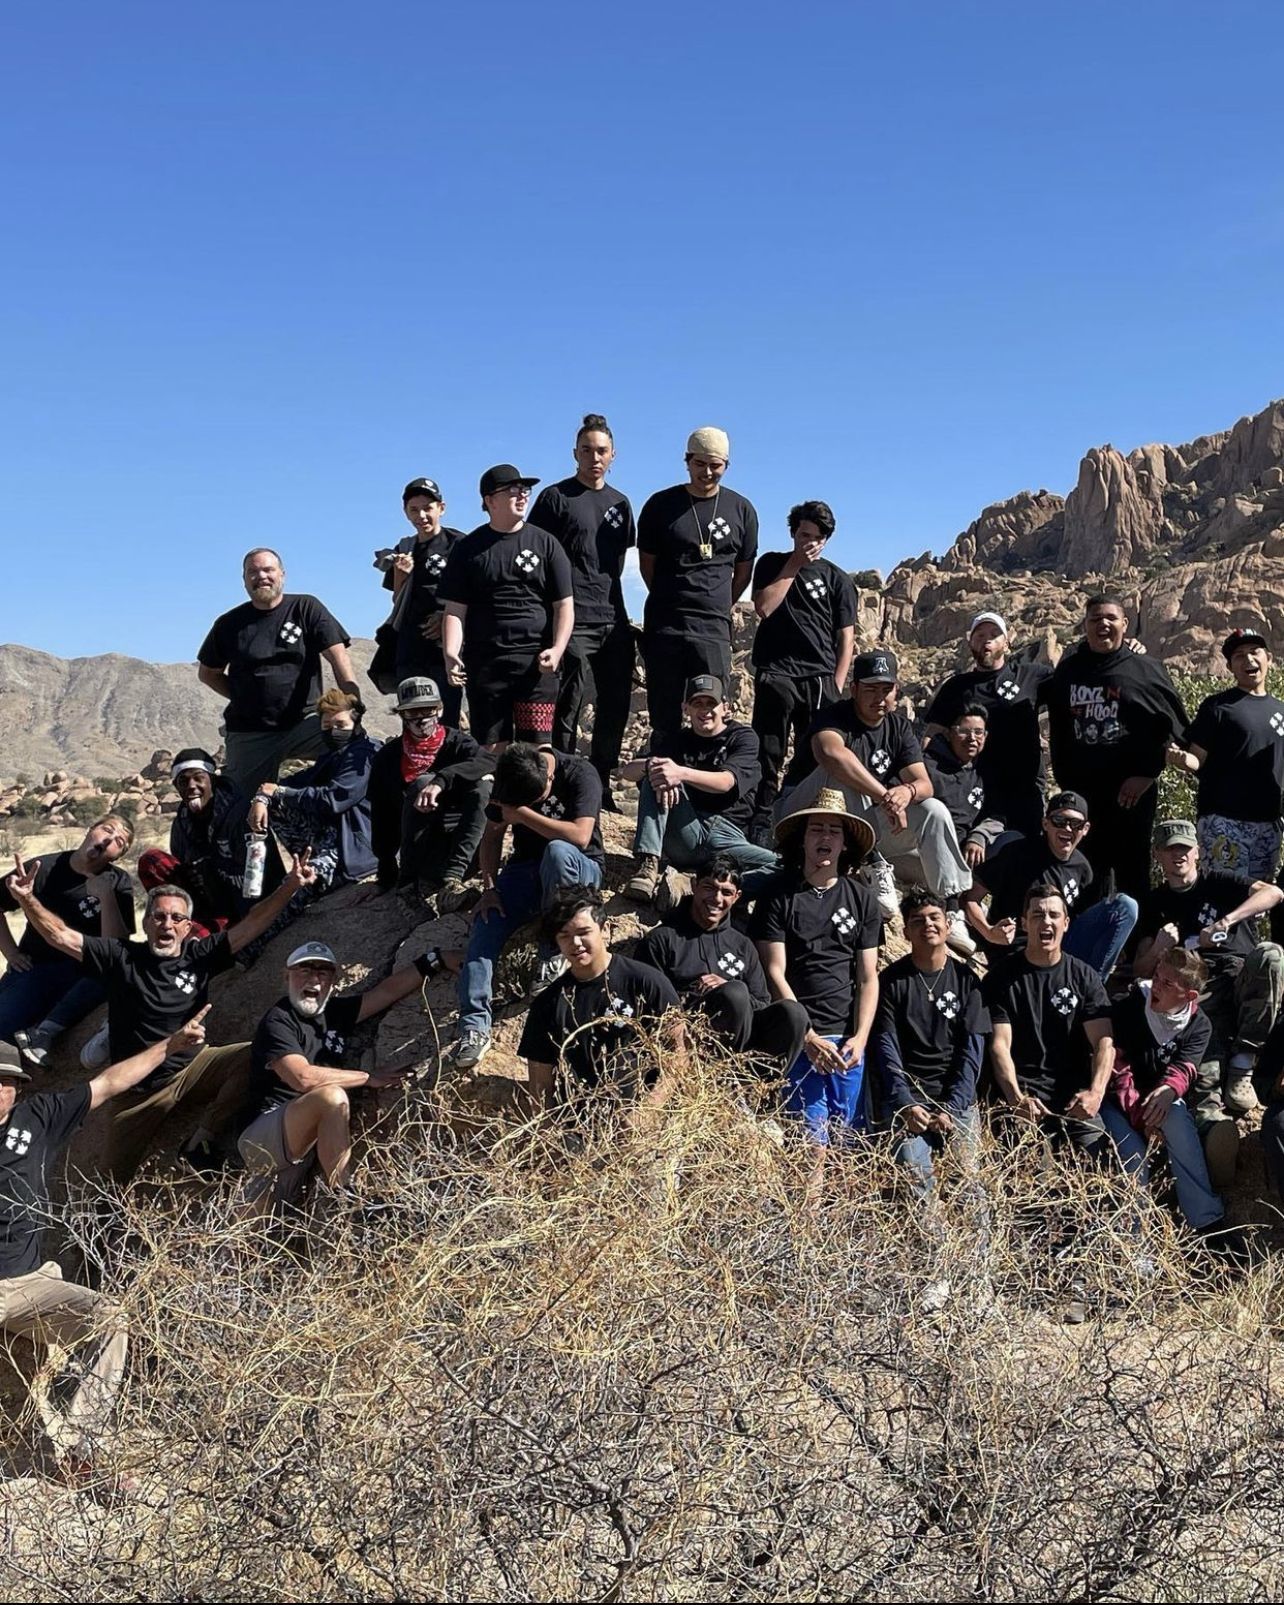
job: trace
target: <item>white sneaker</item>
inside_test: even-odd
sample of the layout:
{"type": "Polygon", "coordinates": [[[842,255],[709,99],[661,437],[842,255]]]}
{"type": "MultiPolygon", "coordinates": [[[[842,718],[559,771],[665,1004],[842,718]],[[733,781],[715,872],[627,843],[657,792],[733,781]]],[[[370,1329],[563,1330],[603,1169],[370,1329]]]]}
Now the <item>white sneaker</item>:
{"type": "Polygon", "coordinates": [[[890,863],[880,854],[875,853],[870,856],[860,870],[859,875],[864,884],[874,890],[880,912],[885,920],[893,920],[898,913],[899,905],[895,876],[890,863]]]}
{"type": "Polygon", "coordinates": [[[918,1301],[918,1312],[923,1315],[930,1315],[938,1313],[943,1309],[951,1296],[952,1286],[948,1279],[941,1278],[928,1283],[918,1301]]]}
{"type": "Polygon", "coordinates": [[[558,980],[567,968],[567,962],[559,953],[545,958],[537,963],[533,972],[530,988],[530,996],[534,996],[558,980]]]}
{"type": "Polygon", "coordinates": [[[105,1025],[85,1043],[80,1052],[81,1067],[88,1071],[96,1072],[104,1068],[110,1060],[109,1027],[105,1025]]]}
{"type": "Polygon", "coordinates": [[[976,952],[977,945],[970,933],[963,913],[958,909],[947,911],[947,945],[964,956],[970,956],[976,952]]]}
{"type": "Polygon", "coordinates": [[[464,1030],[458,1038],[451,1056],[454,1067],[458,1069],[472,1069],[490,1051],[491,1041],[489,1034],[475,1030],[464,1030]]]}

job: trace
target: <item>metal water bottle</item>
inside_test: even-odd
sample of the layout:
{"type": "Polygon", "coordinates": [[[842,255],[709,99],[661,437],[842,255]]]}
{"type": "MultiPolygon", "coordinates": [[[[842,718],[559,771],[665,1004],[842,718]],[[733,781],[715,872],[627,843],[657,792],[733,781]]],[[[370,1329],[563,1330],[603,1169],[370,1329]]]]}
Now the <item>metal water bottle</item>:
{"type": "Polygon", "coordinates": [[[262,896],[267,849],[267,834],[251,832],[247,834],[247,851],[242,886],[243,896],[254,902],[262,896]]]}

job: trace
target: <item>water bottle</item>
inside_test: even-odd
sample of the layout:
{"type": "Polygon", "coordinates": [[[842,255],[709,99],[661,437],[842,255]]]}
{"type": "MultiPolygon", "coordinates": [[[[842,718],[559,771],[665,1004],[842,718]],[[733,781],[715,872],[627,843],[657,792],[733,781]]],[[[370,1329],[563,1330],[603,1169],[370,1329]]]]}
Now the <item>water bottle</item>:
{"type": "Polygon", "coordinates": [[[243,896],[252,902],[258,900],[262,894],[267,850],[267,834],[251,832],[247,834],[247,851],[242,886],[243,896]]]}

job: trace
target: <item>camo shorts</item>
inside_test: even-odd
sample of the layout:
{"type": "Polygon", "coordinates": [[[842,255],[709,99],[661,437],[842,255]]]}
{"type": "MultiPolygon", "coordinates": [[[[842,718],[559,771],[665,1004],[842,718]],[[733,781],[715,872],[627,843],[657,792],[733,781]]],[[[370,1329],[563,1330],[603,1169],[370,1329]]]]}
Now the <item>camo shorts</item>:
{"type": "Polygon", "coordinates": [[[1238,875],[1249,879],[1270,881],[1274,879],[1281,846],[1281,832],[1277,822],[1242,821],[1208,813],[1197,820],[1197,835],[1204,868],[1238,875]]]}

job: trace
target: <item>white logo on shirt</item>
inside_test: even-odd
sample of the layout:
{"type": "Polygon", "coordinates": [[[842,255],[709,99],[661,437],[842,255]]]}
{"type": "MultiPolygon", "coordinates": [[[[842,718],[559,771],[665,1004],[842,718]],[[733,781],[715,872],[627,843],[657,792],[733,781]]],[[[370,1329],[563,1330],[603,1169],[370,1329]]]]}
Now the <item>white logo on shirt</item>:
{"type": "Polygon", "coordinates": [[[1277,735],[1284,734],[1284,713],[1276,711],[1272,716],[1270,720],[1270,727],[1277,735]]]}
{"type": "Polygon", "coordinates": [[[197,978],[195,974],[189,971],[184,970],[179,972],[174,976],[173,983],[178,989],[188,995],[194,994],[197,986],[197,978]]]}
{"type": "Polygon", "coordinates": [[[975,808],[980,806],[984,799],[984,790],[982,785],[978,783],[971,788],[967,795],[967,800],[970,806],[975,808]]]}
{"type": "Polygon", "coordinates": [[[878,748],[871,756],[869,766],[873,772],[881,778],[889,771],[891,762],[890,754],[884,749],[878,748]]]}
{"type": "Polygon", "coordinates": [[[323,1042],[324,1051],[334,1054],[342,1054],[346,1046],[346,1036],[333,1029],[328,1029],[325,1034],[323,1042]]]}
{"type": "Polygon", "coordinates": [[[28,1151],[32,1140],[33,1132],[28,1129],[14,1129],[11,1125],[6,1134],[5,1143],[6,1149],[20,1156],[25,1155],[28,1151]]]}
{"type": "Polygon", "coordinates": [[[87,919],[94,918],[99,914],[101,906],[99,899],[94,894],[88,894],[81,898],[78,904],[78,909],[81,916],[87,919]]]}
{"type": "Polygon", "coordinates": [[[1216,907],[1207,901],[1201,909],[1198,916],[1198,923],[1201,929],[1207,928],[1221,917],[1216,907]]]}
{"type": "Polygon", "coordinates": [[[823,577],[818,576],[813,578],[804,579],[802,583],[805,593],[812,598],[819,598],[825,595],[827,588],[823,577]]]}
{"type": "Polygon", "coordinates": [[[604,514],[604,522],[613,529],[617,530],[624,526],[625,516],[623,504],[618,504],[608,509],[604,514]]]}
{"type": "Polygon", "coordinates": [[[290,620],[282,626],[279,639],[283,644],[292,645],[299,641],[304,633],[302,625],[296,621],[290,620]]]}
{"type": "Polygon", "coordinates": [[[1071,907],[1078,898],[1081,889],[1077,877],[1071,876],[1066,878],[1062,888],[1067,907],[1071,907]]]}
{"type": "Polygon", "coordinates": [[[837,929],[840,935],[847,936],[856,928],[858,922],[855,916],[848,910],[844,908],[839,908],[831,916],[831,921],[837,929]]]}
{"type": "Polygon", "coordinates": [[[544,817],[557,820],[565,819],[565,807],[562,801],[555,794],[551,794],[539,804],[537,811],[544,817]]]}
{"type": "Polygon", "coordinates": [[[725,974],[736,978],[743,973],[746,967],[745,960],[736,954],[728,952],[721,955],[716,967],[725,974]]]}
{"type": "Polygon", "coordinates": [[[1016,700],[1020,694],[1020,686],[1013,680],[1004,680],[995,685],[995,693],[1004,700],[1010,702],[1016,700]]]}
{"type": "Polygon", "coordinates": [[[959,1013],[960,1001],[956,994],[951,991],[947,991],[935,1000],[935,1006],[947,1020],[953,1020],[959,1013]]]}
{"type": "Polygon", "coordinates": [[[1051,1000],[1053,1007],[1065,1016],[1072,1014],[1077,1006],[1079,1001],[1078,997],[1069,987],[1062,987],[1052,994],[1051,1000]]]}
{"type": "Polygon", "coordinates": [[[630,1018],[634,1017],[634,1008],[621,997],[612,994],[608,1000],[611,1012],[619,1017],[630,1018]]]}
{"type": "Polygon", "coordinates": [[[447,560],[445,556],[439,553],[434,553],[427,558],[424,565],[425,571],[431,576],[436,577],[443,573],[447,565],[447,560]]]}
{"type": "Polygon", "coordinates": [[[515,560],[517,568],[527,575],[533,574],[539,566],[540,558],[536,553],[528,549],[522,549],[515,560]]]}
{"type": "Polygon", "coordinates": [[[731,537],[731,528],[727,521],[719,515],[710,521],[707,532],[709,541],[715,544],[731,537]]]}

